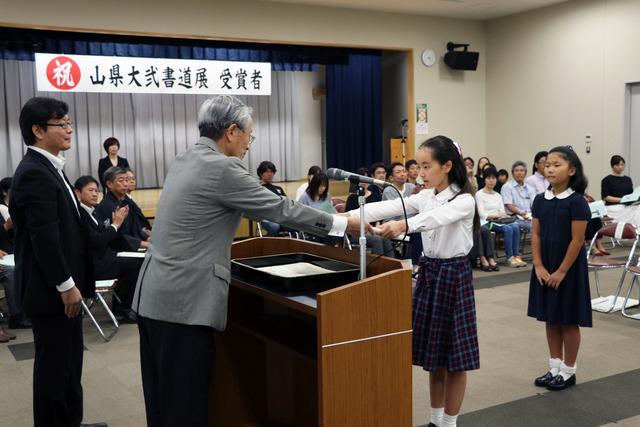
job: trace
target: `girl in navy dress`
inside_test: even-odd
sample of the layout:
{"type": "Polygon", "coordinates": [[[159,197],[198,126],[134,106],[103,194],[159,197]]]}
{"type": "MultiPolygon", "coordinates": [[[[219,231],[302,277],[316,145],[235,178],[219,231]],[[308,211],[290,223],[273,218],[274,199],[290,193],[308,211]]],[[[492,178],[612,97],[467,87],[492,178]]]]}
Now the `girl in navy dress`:
{"type": "Polygon", "coordinates": [[[580,327],[592,327],[592,319],[586,254],[584,246],[585,231],[591,216],[589,207],[583,196],[587,183],[581,162],[576,153],[570,147],[556,147],[550,151],[546,160],[545,174],[551,187],[535,198],[532,208],[532,243],[534,268],[531,276],[528,309],[528,315],[545,323],[550,356],[548,372],[535,380],[535,385],[552,390],[562,390],[576,384],[576,363],[580,342],[580,327]]]}
{"type": "MultiPolygon", "coordinates": [[[[378,233],[388,239],[402,234],[421,232],[425,256],[420,259],[419,272],[413,299],[413,363],[430,372],[431,426],[456,426],[456,420],[463,401],[466,385],[466,371],[480,368],[474,295],[470,265],[466,257],[472,248],[474,227],[479,230],[479,219],[476,213],[475,202],[459,146],[447,137],[437,136],[422,143],[416,154],[421,176],[427,188],[405,199],[407,215],[416,214],[408,220],[408,228],[404,220],[385,222],[378,233]]],[[[404,214],[400,199],[367,204],[365,215],[369,223],[404,214]]],[[[359,211],[350,211],[348,215],[359,215],[359,211]]]]}

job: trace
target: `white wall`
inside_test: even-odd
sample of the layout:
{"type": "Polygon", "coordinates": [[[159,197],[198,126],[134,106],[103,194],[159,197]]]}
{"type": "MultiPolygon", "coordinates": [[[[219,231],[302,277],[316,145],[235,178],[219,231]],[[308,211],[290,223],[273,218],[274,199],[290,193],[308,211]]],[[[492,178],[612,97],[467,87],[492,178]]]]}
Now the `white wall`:
{"type": "Polygon", "coordinates": [[[51,26],[120,32],[139,32],[227,38],[254,39],[264,41],[309,43],[413,49],[413,59],[415,70],[413,82],[415,101],[430,103],[429,117],[432,135],[444,133],[461,142],[469,153],[482,154],[485,150],[485,30],[482,22],[376,12],[360,11],[311,6],[304,6],[248,0],[225,1],[213,0],[194,0],[187,2],[163,0],[138,2],[122,1],[66,0],[63,4],[41,0],[0,0],[1,22],[33,26],[51,26]],[[471,43],[471,49],[481,51],[480,63],[477,72],[451,73],[441,61],[435,67],[428,69],[420,64],[420,54],[424,48],[433,48],[442,57],[447,41],[471,43]]]}
{"type": "Polygon", "coordinates": [[[636,0],[583,0],[564,3],[558,5],[489,22],[487,26],[487,151],[493,161],[504,167],[521,158],[530,164],[536,151],[558,145],[572,144],[580,155],[591,183],[588,191],[596,197],[600,196],[600,179],[610,172],[609,159],[614,153],[626,156],[624,134],[625,82],[640,81],[640,50],[635,48],[635,42],[640,39],[640,2],[636,0]],[[585,154],[585,135],[591,135],[592,154],[585,154]]]}

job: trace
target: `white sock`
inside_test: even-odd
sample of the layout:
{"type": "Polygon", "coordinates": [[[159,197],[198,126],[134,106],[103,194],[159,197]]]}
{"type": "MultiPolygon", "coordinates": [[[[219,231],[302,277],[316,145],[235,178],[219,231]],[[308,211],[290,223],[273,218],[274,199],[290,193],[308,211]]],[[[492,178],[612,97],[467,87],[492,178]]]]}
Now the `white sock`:
{"type": "Polygon", "coordinates": [[[553,376],[557,376],[560,372],[562,363],[562,360],[558,358],[550,358],[549,361],[549,365],[550,369],[549,370],[553,376]]]}
{"type": "Polygon", "coordinates": [[[431,420],[430,422],[434,424],[438,427],[441,427],[444,413],[444,408],[433,408],[432,406],[431,411],[431,420]]]}
{"type": "Polygon", "coordinates": [[[457,425],[457,415],[449,415],[445,413],[443,416],[442,423],[442,427],[456,427],[457,425]]]}
{"type": "Polygon", "coordinates": [[[564,362],[562,362],[560,371],[560,375],[562,376],[565,381],[575,374],[577,369],[577,364],[572,367],[568,367],[564,362]]]}

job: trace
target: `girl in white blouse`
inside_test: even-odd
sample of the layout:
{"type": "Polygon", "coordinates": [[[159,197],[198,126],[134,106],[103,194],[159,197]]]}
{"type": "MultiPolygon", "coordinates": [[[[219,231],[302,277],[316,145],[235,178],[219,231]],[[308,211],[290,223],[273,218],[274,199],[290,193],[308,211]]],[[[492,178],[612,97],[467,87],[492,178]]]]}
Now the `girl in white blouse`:
{"type": "MultiPolygon", "coordinates": [[[[425,256],[420,259],[420,268],[413,299],[413,364],[422,367],[430,373],[431,422],[438,426],[454,426],[463,401],[466,384],[466,371],[479,368],[479,357],[474,296],[470,263],[466,257],[473,245],[473,230],[479,226],[475,205],[459,146],[446,136],[437,136],[421,144],[415,157],[421,169],[420,174],[427,188],[408,198],[368,204],[365,214],[369,223],[404,214],[401,205],[403,199],[408,215],[415,215],[406,221],[402,220],[385,222],[380,228],[379,234],[389,239],[406,233],[421,232],[425,256]]],[[[359,211],[350,211],[348,215],[359,216],[359,211]]]]}

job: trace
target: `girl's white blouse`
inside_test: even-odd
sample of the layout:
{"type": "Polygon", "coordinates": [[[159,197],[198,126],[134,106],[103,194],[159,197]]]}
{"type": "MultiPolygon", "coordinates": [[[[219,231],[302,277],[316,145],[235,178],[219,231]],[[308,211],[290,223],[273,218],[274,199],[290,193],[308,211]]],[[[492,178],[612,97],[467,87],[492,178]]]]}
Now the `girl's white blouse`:
{"type": "MultiPolygon", "coordinates": [[[[424,254],[428,257],[444,259],[465,256],[470,252],[473,246],[473,222],[475,211],[475,200],[471,194],[462,194],[451,200],[459,190],[458,186],[453,185],[436,195],[434,189],[426,189],[416,194],[404,199],[407,215],[416,215],[408,219],[408,233],[422,232],[422,237],[424,254]]],[[[401,198],[369,204],[365,206],[366,222],[374,222],[403,214],[401,198]]],[[[352,210],[348,214],[359,217],[359,210],[352,210]]]]}

